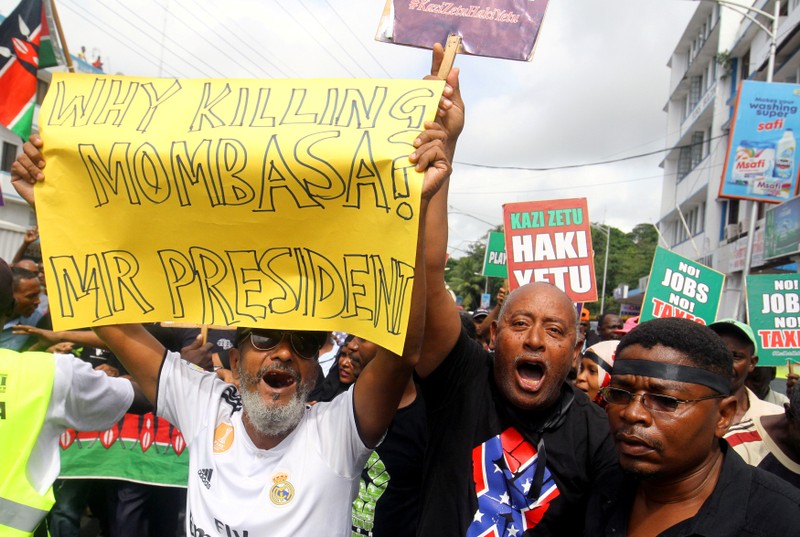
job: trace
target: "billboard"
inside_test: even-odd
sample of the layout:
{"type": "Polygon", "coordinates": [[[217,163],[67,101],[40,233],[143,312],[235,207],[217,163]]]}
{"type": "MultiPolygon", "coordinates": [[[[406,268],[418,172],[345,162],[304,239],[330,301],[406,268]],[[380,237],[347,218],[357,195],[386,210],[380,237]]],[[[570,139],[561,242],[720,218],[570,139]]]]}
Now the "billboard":
{"type": "Polygon", "coordinates": [[[800,84],[770,83],[745,80],[740,84],[723,175],[720,185],[719,197],[745,199],[775,203],[782,203],[797,194],[798,161],[797,140],[800,135],[800,84]]]}

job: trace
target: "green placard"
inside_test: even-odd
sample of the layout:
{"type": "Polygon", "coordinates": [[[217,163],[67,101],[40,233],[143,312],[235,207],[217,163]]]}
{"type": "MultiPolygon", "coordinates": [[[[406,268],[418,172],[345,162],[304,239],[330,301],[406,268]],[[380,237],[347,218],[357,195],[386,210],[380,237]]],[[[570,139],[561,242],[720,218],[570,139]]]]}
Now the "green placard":
{"type": "Polygon", "coordinates": [[[704,324],[709,324],[715,321],[725,278],[724,274],[659,247],[656,251],[644,300],[642,305],[641,322],[656,318],[669,317],[686,318],[704,324]]]}
{"type": "Polygon", "coordinates": [[[490,232],[488,238],[482,275],[492,277],[507,278],[507,271],[504,232],[490,232]]]}
{"type": "Polygon", "coordinates": [[[771,274],[747,276],[747,299],[749,323],[756,336],[757,345],[758,365],[785,365],[787,360],[800,361],[800,275],[796,274],[771,274]]]}
{"type": "Polygon", "coordinates": [[[764,257],[768,259],[800,253],[800,197],[796,197],[777,206],[768,209],[765,216],[766,221],[764,238],[765,248],[764,257]]]}

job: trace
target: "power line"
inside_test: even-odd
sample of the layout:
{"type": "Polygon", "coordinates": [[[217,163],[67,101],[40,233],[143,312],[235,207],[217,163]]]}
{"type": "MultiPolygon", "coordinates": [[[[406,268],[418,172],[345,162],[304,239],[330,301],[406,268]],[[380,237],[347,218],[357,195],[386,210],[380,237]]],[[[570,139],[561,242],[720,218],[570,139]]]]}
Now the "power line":
{"type": "Polygon", "coordinates": [[[351,71],[326,47],[317,39],[313,32],[308,31],[295,17],[291,12],[278,1],[276,1],[276,4],[298,27],[303,29],[319,47],[325,51],[338,65],[353,78],[357,78],[357,76],[351,71]]]}
{"type": "Polygon", "coordinates": [[[351,61],[355,65],[365,74],[367,78],[371,78],[369,73],[349,52],[346,47],[344,47],[330,31],[316,16],[312,10],[308,8],[303,0],[298,0],[303,7],[313,19],[333,41],[341,48],[344,53],[351,61]]]}
{"type": "Polygon", "coordinates": [[[488,169],[514,170],[527,171],[535,171],[539,172],[595,166],[627,161],[668,152],[678,149],[690,148],[697,145],[701,145],[710,141],[725,137],[728,135],[725,134],[705,140],[685,145],[672,147],[645,153],[620,158],[594,162],[550,167],[543,167],[503,166],[482,164],[459,161],[453,162],[456,164],[488,169]]]}
{"type": "MultiPolygon", "coordinates": [[[[250,49],[255,56],[269,65],[277,71],[282,76],[286,78],[292,77],[287,72],[276,63],[270,60],[269,56],[279,57],[273,54],[261,44],[258,45],[264,50],[259,51],[249,43],[259,42],[243,28],[239,25],[235,25],[235,31],[228,27],[222,19],[216,19],[220,26],[232,34],[240,36],[240,40],[244,46],[250,49]]],[[[202,2],[195,2],[192,7],[198,8],[213,18],[217,17],[205,7],[202,2]]],[[[248,57],[251,62],[258,66],[257,62],[248,57]]]]}
{"type": "MultiPolygon", "coordinates": [[[[231,50],[236,51],[240,48],[232,43],[223,35],[218,31],[200,18],[190,9],[177,0],[174,1],[189,15],[195,19],[198,23],[206,28],[211,33],[230,47],[231,50]]],[[[251,76],[255,78],[262,78],[264,73],[257,73],[253,71],[248,67],[239,62],[235,55],[229,55],[224,48],[217,48],[218,51],[234,63],[246,71],[251,76]]],[[[263,67],[259,67],[258,64],[242,53],[241,57],[247,60],[257,68],[263,69],[263,67]]],[[[176,18],[179,22],[191,30],[195,29],[180,18],[176,18]]],[[[204,37],[204,40],[213,47],[215,43],[204,37]]],[[[194,2],[193,9],[200,2],[194,2]]],[[[269,72],[266,76],[272,76],[269,72]]]]}
{"type": "MultiPolygon", "coordinates": [[[[68,10],[71,11],[96,27],[100,31],[117,41],[123,42],[137,55],[147,62],[158,68],[159,66],[158,62],[149,58],[142,53],[142,48],[131,42],[129,38],[125,37],[121,33],[113,34],[105,29],[107,25],[98,19],[92,20],[94,16],[92,13],[79,6],[72,6],[68,3],[62,1],[62,5],[68,10]],[[83,12],[79,14],[78,10],[83,12]]],[[[183,79],[187,76],[179,70],[174,68],[173,71],[183,79]]]]}
{"type": "Polygon", "coordinates": [[[394,78],[377,58],[354,32],[343,17],[338,13],[334,7],[328,0],[324,0],[325,3],[336,16],[342,24],[350,33],[354,39],[361,47],[373,60],[380,68],[387,77],[388,78],[394,78]]]}

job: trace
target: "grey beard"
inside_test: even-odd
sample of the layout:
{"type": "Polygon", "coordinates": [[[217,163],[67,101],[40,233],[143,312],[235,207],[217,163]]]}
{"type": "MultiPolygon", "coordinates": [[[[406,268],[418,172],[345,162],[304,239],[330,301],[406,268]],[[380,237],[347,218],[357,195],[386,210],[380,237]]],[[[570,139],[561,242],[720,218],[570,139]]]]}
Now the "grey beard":
{"type": "Polygon", "coordinates": [[[304,414],[306,405],[306,400],[311,390],[304,383],[298,382],[296,393],[288,403],[274,406],[269,402],[265,402],[256,389],[248,387],[258,382],[260,378],[251,379],[249,375],[243,375],[240,369],[241,382],[240,393],[244,410],[251,425],[262,435],[273,438],[283,436],[291,432],[298,425],[304,414]]]}

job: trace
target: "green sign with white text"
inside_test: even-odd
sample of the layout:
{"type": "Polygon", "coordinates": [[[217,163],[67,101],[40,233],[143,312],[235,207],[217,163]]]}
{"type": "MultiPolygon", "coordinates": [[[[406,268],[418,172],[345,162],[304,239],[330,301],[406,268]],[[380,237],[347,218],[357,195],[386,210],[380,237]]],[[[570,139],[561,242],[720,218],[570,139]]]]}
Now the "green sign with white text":
{"type": "Polygon", "coordinates": [[[758,365],[784,365],[787,360],[797,361],[800,357],[800,274],[769,274],[747,276],[747,299],[749,324],[755,333],[757,344],[758,365]]]}
{"type": "Polygon", "coordinates": [[[500,232],[490,232],[488,239],[482,275],[490,277],[507,278],[506,254],[504,233],[500,232]]]}
{"type": "Polygon", "coordinates": [[[671,317],[686,318],[702,324],[709,324],[715,321],[725,278],[724,274],[659,247],[656,251],[644,300],[641,311],[641,322],[656,318],[671,317]]]}

